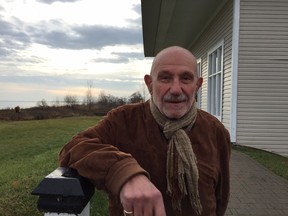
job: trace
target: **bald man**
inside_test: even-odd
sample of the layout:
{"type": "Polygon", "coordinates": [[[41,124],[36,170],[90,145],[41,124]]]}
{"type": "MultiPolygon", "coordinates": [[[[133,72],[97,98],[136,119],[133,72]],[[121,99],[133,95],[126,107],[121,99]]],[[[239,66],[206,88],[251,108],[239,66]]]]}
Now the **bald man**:
{"type": "Polygon", "coordinates": [[[191,52],[178,46],[173,46],[165,49],[158,53],[152,64],[150,74],[145,75],[144,80],[151,95],[150,100],[142,103],[125,105],[112,110],[96,125],[78,134],[64,146],[60,153],[59,161],[61,166],[74,168],[83,176],[89,179],[98,189],[105,190],[109,195],[109,212],[111,216],[129,215],[140,216],[192,216],[196,215],[213,216],[224,215],[229,200],[229,164],[231,147],[229,133],[217,118],[202,110],[198,109],[195,99],[197,92],[202,85],[203,79],[197,75],[197,61],[191,52]]]}

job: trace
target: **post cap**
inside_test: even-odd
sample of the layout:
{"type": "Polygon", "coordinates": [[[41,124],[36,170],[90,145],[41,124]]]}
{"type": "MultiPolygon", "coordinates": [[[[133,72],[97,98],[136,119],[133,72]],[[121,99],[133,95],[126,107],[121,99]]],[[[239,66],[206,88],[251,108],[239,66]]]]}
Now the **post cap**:
{"type": "Polygon", "coordinates": [[[42,212],[68,213],[73,214],[80,214],[90,200],[94,193],[94,185],[87,179],[79,175],[75,169],[62,167],[58,167],[58,168],[44,178],[39,184],[30,194],[39,196],[37,207],[42,212]]]}

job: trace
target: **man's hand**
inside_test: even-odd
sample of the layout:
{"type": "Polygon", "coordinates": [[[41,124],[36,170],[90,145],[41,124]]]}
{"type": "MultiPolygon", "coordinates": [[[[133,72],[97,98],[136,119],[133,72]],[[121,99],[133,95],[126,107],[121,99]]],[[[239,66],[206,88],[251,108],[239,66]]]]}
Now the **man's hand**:
{"type": "Polygon", "coordinates": [[[125,183],[120,192],[120,199],[124,209],[129,212],[133,212],[133,216],[166,216],[165,209],[161,192],[155,187],[145,175],[137,175],[129,180],[127,183],[125,183]]]}

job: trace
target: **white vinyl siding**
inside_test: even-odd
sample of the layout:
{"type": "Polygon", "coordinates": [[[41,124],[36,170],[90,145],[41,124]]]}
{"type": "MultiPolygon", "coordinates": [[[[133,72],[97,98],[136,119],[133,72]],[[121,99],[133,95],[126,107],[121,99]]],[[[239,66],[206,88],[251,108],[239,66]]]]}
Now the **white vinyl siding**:
{"type": "Polygon", "coordinates": [[[213,19],[199,35],[197,39],[191,45],[190,49],[197,58],[201,58],[202,73],[203,81],[201,91],[201,109],[208,111],[208,62],[207,58],[209,50],[210,50],[221,41],[224,41],[223,51],[223,75],[222,82],[223,80],[222,91],[222,123],[226,126],[229,131],[230,127],[230,120],[231,98],[231,61],[232,39],[232,23],[233,5],[233,1],[227,1],[223,7],[213,19]]]}
{"type": "Polygon", "coordinates": [[[249,146],[266,150],[288,156],[288,1],[280,0],[240,0],[240,23],[239,46],[238,79],[237,133],[237,144],[249,146]]]}

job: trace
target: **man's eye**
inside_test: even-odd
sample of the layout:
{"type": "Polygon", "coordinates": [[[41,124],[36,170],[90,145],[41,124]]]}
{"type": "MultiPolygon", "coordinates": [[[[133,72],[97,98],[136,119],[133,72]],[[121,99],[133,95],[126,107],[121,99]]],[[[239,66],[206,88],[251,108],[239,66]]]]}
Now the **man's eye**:
{"type": "Polygon", "coordinates": [[[158,80],[165,82],[169,81],[170,79],[170,77],[168,76],[162,76],[158,78],[160,79],[158,80]]]}
{"type": "Polygon", "coordinates": [[[191,76],[183,76],[182,79],[183,81],[188,82],[193,81],[193,77],[191,76]]]}

